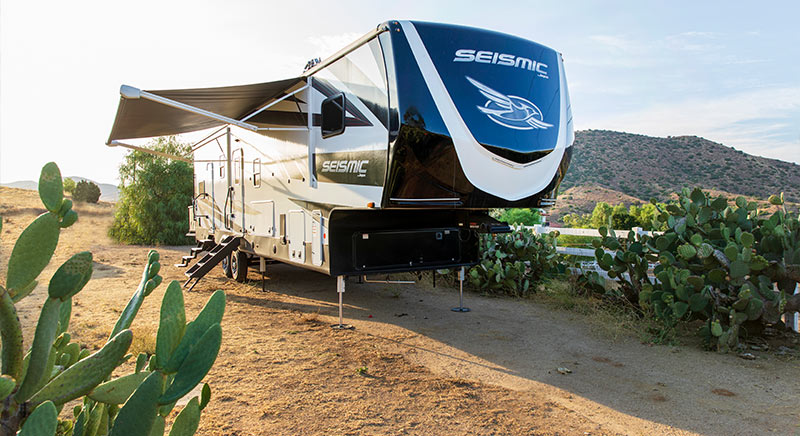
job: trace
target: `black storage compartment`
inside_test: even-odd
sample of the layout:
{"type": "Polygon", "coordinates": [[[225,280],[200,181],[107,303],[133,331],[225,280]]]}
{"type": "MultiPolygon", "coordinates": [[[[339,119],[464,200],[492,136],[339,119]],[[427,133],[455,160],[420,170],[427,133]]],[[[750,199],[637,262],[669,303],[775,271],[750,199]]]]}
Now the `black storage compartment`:
{"type": "Polygon", "coordinates": [[[458,227],[445,228],[366,232],[357,232],[353,234],[353,264],[356,270],[363,271],[410,268],[412,269],[429,268],[461,262],[461,244],[458,227]]]}
{"type": "Polygon", "coordinates": [[[330,275],[357,275],[426,270],[474,265],[478,260],[478,239],[476,234],[477,222],[473,224],[470,211],[449,209],[441,210],[372,210],[334,209],[328,218],[330,275]]]}

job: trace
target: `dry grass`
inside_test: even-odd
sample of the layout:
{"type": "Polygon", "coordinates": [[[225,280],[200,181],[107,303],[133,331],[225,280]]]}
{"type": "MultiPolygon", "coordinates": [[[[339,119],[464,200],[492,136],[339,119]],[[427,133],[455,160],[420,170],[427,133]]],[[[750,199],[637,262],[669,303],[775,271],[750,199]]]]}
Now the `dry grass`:
{"type": "MultiPolygon", "coordinates": [[[[438,376],[408,359],[408,350],[397,343],[381,341],[362,331],[341,332],[330,330],[331,316],[321,315],[322,305],[314,309],[302,308],[303,304],[320,304],[316,300],[284,298],[272,292],[261,293],[259,283],[239,284],[226,280],[216,270],[191,292],[184,293],[188,321],[195,317],[215,289],[224,288],[229,299],[223,324],[224,340],[219,356],[207,379],[213,389],[212,401],[204,411],[198,435],[319,434],[523,434],[603,434],[598,424],[584,417],[572,415],[561,405],[533,415],[530,411],[544,409],[545,399],[535,392],[517,392],[495,386],[438,376]]],[[[17,306],[29,345],[42,300],[46,295],[46,282],[56,267],[77,251],[92,250],[95,263],[93,278],[82,292],[75,296],[70,331],[74,340],[96,350],[105,342],[122,309],[137,286],[149,247],[122,246],[111,241],[106,232],[113,218],[113,205],[107,203],[74,205],[80,220],[73,226],[63,231],[51,265],[43,272],[39,287],[17,306]]],[[[0,187],[0,213],[3,223],[0,257],[6,258],[21,230],[43,211],[36,192],[0,187]]],[[[160,302],[166,285],[159,286],[144,302],[132,327],[134,338],[130,354],[155,352],[160,302]]],[[[170,260],[179,258],[183,250],[161,246],[163,282],[183,278],[182,271],[172,267],[170,260]]],[[[4,275],[5,262],[0,262],[0,275],[4,275]]],[[[130,370],[131,361],[119,371],[130,370]]]]}
{"type": "Polygon", "coordinates": [[[691,341],[689,329],[684,326],[679,329],[667,329],[657,320],[648,314],[642,314],[639,310],[622,304],[618,301],[609,301],[587,293],[571,279],[553,279],[539,286],[536,293],[530,294],[533,300],[559,310],[581,315],[585,322],[593,326],[593,331],[600,336],[613,342],[626,338],[635,338],[644,343],[675,345],[691,341]]]}

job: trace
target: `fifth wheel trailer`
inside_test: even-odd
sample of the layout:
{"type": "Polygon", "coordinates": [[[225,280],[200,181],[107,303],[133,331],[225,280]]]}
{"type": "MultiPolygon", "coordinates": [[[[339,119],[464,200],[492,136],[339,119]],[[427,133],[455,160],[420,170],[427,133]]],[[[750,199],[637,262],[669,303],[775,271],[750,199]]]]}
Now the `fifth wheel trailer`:
{"type": "Polygon", "coordinates": [[[220,260],[227,273],[243,280],[250,262],[280,261],[338,277],[470,266],[478,261],[478,233],[509,232],[509,227],[489,217],[488,208],[553,206],[557,190],[569,164],[574,137],[571,111],[562,57],[555,50],[522,38],[477,28],[412,21],[387,21],[323,62],[311,62],[300,76],[273,82],[215,88],[145,91],[123,85],[117,114],[107,145],[139,149],[125,140],[208,130],[209,135],[192,146],[195,199],[189,210],[192,230],[199,243],[195,252],[210,251],[187,271],[188,278],[198,280],[220,260]]]}

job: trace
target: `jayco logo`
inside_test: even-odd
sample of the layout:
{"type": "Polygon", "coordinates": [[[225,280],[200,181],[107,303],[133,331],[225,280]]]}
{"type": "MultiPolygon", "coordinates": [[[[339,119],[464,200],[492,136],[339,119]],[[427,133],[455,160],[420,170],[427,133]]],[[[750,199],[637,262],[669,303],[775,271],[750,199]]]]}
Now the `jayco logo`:
{"type": "Polygon", "coordinates": [[[554,126],[543,121],[543,115],[540,109],[531,102],[521,97],[503,94],[465,75],[467,80],[479,90],[481,94],[488,99],[483,106],[477,106],[478,109],[494,122],[505,127],[521,130],[541,129],[545,129],[554,126]]]}
{"type": "Polygon", "coordinates": [[[367,169],[363,167],[369,163],[369,160],[334,160],[322,162],[322,172],[339,173],[346,173],[357,174],[358,177],[366,177],[367,169]]]}

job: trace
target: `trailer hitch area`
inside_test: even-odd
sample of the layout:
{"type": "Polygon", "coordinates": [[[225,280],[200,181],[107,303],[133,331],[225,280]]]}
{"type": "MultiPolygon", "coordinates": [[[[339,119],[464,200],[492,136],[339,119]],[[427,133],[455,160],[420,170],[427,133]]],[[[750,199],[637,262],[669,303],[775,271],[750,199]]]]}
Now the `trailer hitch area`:
{"type": "Polygon", "coordinates": [[[501,222],[487,215],[470,215],[467,221],[469,229],[481,234],[487,234],[508,233],[512,232],[512,228],[507,223],[501,222]]]}

